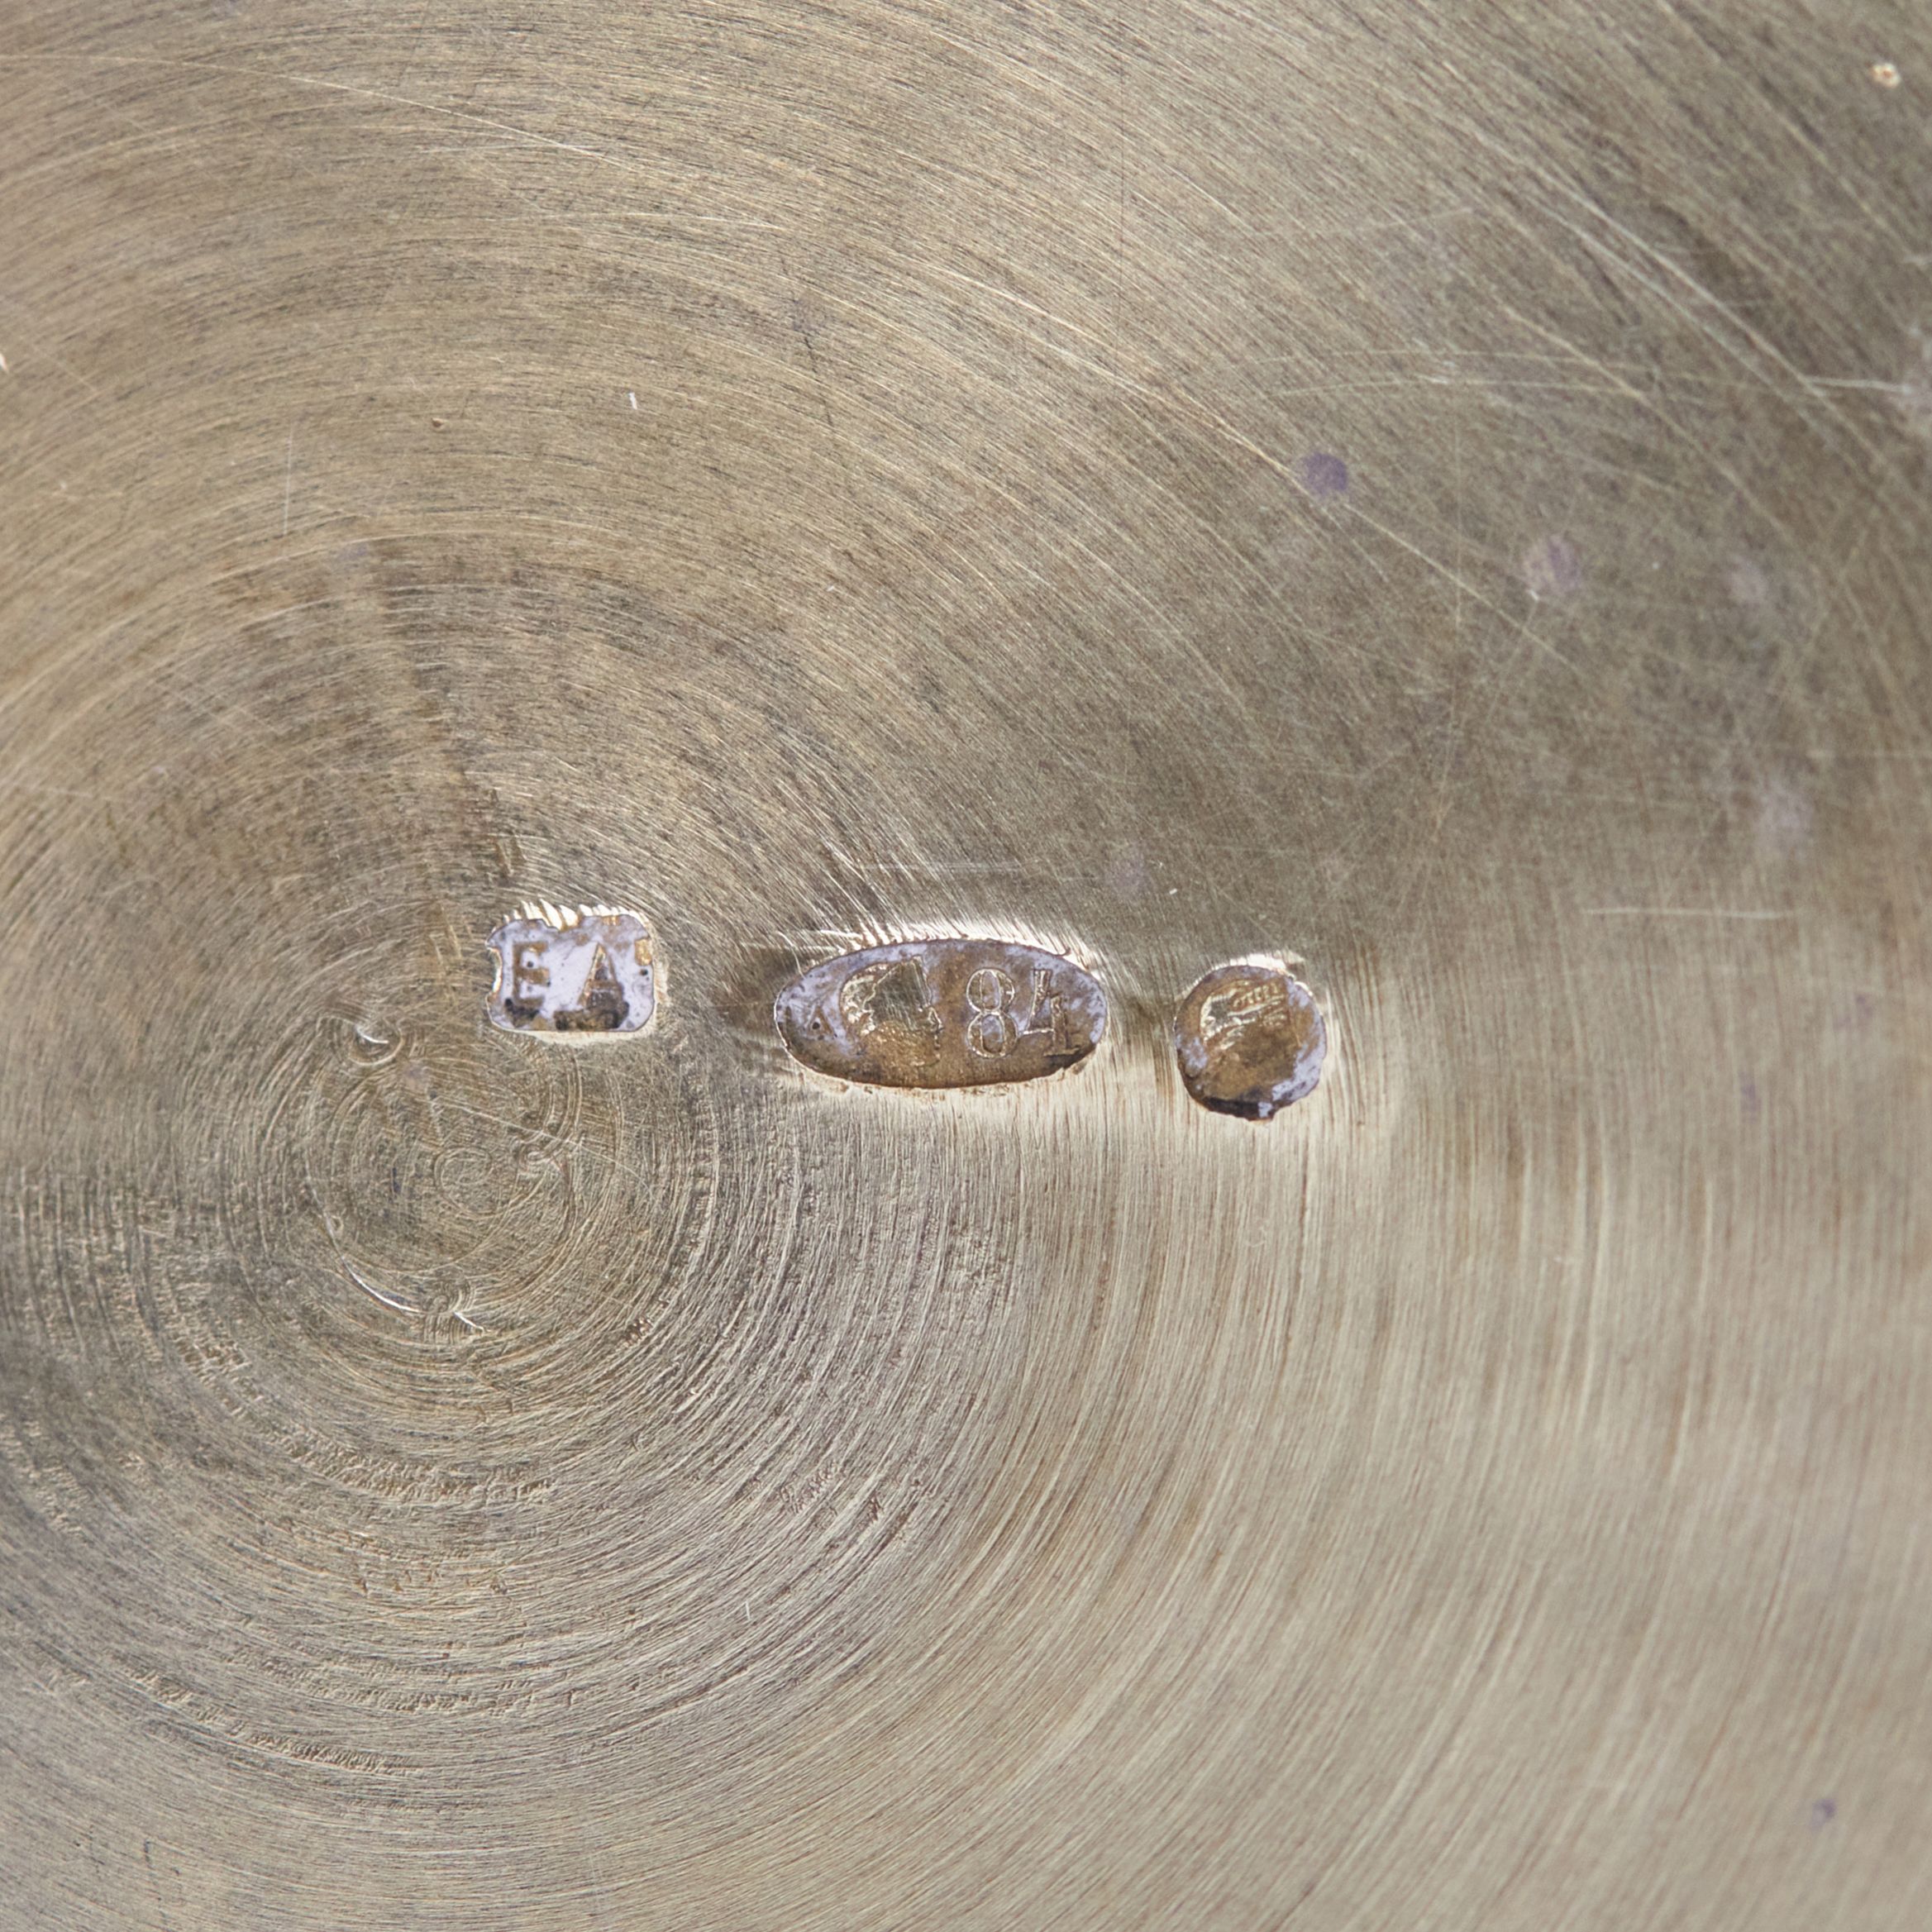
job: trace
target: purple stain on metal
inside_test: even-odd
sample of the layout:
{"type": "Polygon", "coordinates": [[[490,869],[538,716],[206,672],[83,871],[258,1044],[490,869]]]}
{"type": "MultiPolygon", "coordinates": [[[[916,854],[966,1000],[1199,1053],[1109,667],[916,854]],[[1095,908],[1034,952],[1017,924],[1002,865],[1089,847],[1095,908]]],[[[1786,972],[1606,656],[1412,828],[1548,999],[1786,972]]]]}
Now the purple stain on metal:
{"type": "Polygon", "coordinates": [[[1748,556],[1740,556],[1734,561],[1726,576],[1726,587],[1732,601],[1741,608],[1755,610],[1765,608],[1772,600],[1772,584],[1767,573],[1758,561],[1748,556]]]}
{"type": "Polygon", "coordinates": [[[1347,463],[1337,455],[1317,451],[1304,456],[1295,466],[1295,475],[1301,486],[1317,499],[1329,499],[1345,494],[1350,485],[1350,473],[1347,463]]]}
{"type": "Polygon", "coordinates": [[[1538,600],[1568,599],[1582,588],[1584,573],[1581,557],[1576,546],[1564,536],[1549,536],[1537,541],[1524,555],[1521,566],[1523,580],[1532,598],[1538,600]]]}

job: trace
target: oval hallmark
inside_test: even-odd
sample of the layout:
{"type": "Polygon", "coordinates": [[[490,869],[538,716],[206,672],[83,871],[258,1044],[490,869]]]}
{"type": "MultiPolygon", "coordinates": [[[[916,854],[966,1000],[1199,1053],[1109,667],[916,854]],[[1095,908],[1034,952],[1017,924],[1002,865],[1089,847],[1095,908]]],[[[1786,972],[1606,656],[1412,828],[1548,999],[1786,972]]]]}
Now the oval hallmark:
{"type": "Polygon", "coordinates": [[[841,956],[810,968],[789,983],[777,998],[774,1014],[780,1038],[794,1057],[813,1070],[855,1083],[903,1088],[955,1088],[1028,1080],[1076,1065],[1093,1052],[1104,1030],[1108,1009],[1104,992],[1092,976],[1061,956],[1029,946],[989,939],[947,937],[893,943],[841,956]]]}

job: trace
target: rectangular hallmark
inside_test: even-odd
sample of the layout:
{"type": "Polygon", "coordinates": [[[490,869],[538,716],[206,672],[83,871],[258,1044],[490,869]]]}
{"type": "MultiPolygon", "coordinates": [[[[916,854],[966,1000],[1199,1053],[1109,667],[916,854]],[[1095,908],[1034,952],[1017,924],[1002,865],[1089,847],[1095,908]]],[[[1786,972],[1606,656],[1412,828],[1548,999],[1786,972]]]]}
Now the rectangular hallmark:
{"type": "Polygon", "coordinates": [[[487,1005],[490,1023],[502,1029],[528,1033],[615,1033],[638,1032],[648,1023],[655,1010],[655,979],[650,929],[637,914],[607,906],[564,909],[527,906],[498,926],[489,938],[496,956],[496,976],[487,1005]]]}

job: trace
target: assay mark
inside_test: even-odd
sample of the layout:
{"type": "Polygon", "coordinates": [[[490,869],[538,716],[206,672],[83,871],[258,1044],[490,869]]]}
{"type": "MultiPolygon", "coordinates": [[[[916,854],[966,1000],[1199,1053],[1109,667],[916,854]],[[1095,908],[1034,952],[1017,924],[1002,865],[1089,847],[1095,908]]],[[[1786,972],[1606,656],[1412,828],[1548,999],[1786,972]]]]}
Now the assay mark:
{"type": "Polygon", "coordinates": [[[498,969],[487,1006],[490,1022],[503,1030],[538,1033],[622,1033],[638,1032],[651,1021],[656,1005],[655,971],[649,928],[636,913],[606,907],[573,909],[530,908],[499,924],[489,937],[498,969]]]}
{"type": "Polygon", "coordinates": [[[954,1088],[1028,1080],[1074,1066],[1092,1053],[1106,1027],[1107,999],[1095,979],[1066,958],[1039,948],[994,939],[944,937],[888,944],[842,956],[813,966],[788,984],[775,1000],[775,1017],[780,1037],[794,1057],[815,1071],[856,1083],[904,1088],[954,1088]]]}
{"type": "Polygon", "coordinates": [[[1327,1044],[1324,1020],[1310,990],[1272,961],[1243,961],[1223,965],[1204,976],[1185,997],[1175,1018],[1175,1046],[1185,1085],[1194,1100],[1213,1111],[1263,1121],[1312,1093],[1319,1080],[1327,1044]]]}

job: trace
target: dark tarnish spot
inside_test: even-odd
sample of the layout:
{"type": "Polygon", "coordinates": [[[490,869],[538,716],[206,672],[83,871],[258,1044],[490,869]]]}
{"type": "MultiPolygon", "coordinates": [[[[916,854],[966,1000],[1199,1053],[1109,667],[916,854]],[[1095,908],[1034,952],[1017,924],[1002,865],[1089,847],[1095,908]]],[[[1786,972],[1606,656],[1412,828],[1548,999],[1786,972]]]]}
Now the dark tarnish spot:
{"type": "Polygon", "coordinates": [[[778,1034],[793,1057],[815,1071],[856,1083],[904,1088],[955,1088],[1028,1080],[1074,1066],[1092,1053],[1105,1028],[1105,995],[1093,977],[1064,957],[1033,947],[990,939],[938,938],[887,945],[839,956],[805,971],[785,987],[774,1005],[778,1034]]]}
{"type": "Polygon", "coordinates": [[[623,1030],[628,1010],[627,1002],[620,996],[614,999],[602,994],[594,995],[578,1007],[561,1009],[555,1015],[554,1026],[557,1032],[612,1032],[623,1030]]]}
{"type": "Polygon", "coordinates": [[[1263,963],[1234,963],[1216,968],[1200,979],[1182,1001],[1174,1024],[1176,1053],[1186,1090],[1196,1102],[1211,1110],[1262,1122],[1314,1091],[1320,1076],[1326,1044],[1323,1018],[1309,990],[1280,968],[1263,963]]]}

